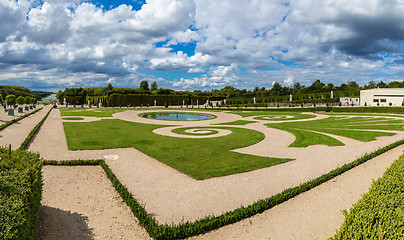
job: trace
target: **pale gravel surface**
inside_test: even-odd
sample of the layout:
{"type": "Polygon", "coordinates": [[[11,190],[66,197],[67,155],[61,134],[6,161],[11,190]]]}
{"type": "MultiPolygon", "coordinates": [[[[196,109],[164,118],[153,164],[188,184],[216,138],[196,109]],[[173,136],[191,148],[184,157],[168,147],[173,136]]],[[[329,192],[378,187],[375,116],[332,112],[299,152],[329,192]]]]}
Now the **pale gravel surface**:
{"type": "Polygon", "coordinates": [[[146,231],[139,225],[138,221],[116,191],[100,166],[44,166],[43,171],[43,180],[44,182],[40,213],[35,235],[35,239],[40,240],[49,240],[53,239],[58,240],[105,239],[150,239],[146,231]]]}
{"type": "MultiPolygon", "coordinates": [[[[43,109],[19,121],[14,123],[11,125],[0,131],[0,146],[8,146],[11,144],[12,149],[18,149],[31,131],[42,119],[46,115],[49,110],[49,105],[43,109]]],[[[3,115],[4,111],[0,117],[3,119],[8,119],[8,116],[3,115]]]]}
{"type": "MultiPolygon", "coordinates": [[[[48,119],[30,147],[30,150],[39,151],[44,158],[57,160],[74,159],[96,159],[101,158],[105,155],[119,155],[118,160],[106,160],[110,167],[120,180],[140,202],[146,203],[146,209],[155,215],[160,223],[197,219],[211,213],[218,214],[228,210],[233,210],[242,204],[247,205],[260,199],[268,197],[285,189],[318,176],[355,159],[367,152],[371,152],[378,148],[403,138],[404,133],[400,132],[396,136],[380,138],[376,141],[364,143],[349,139],[339,137],[339,140],[349,145],[340,147],[312,146],[303,149],[286,147],[294,140],[294,136],[286,132],[265,127],[260,123],[254,123],[239,127],[258,130],[264,133],[266,137],[262,142],[236,151],[257,155],[281,157],[293,157],[297,159],[280,165],[244,173],[200,181],[195,180],[132,148],[122,149],[74,151],[68,151],[60,116],[58,110],[52,112],[48,119]]],[[[266,239],[271,228],[267,231],[263,229],[268,227],[267,222],[277,222],[278,229],[286,229],[299,234],[298,239],[312,239],[313,234],[312,222],[303,220],[287,225],[288,221],[279,221],[271,210],[251,219],[255,225],[262,227],[242,228],[238,225],[230,225],[244,231],[229,230],[236,232],[240,239],[246,239],[248,235],[266,239]]],[[[314,209],[311,213],[307,213],[307,219],[317,219],[325,218],[330,219],[342,209],[348,207],[356,201],[361,192],[365,192],[370,185],[364,180],[366,187],[359,189],[355,187],[361,184],[351,184],[347,190],[337,194],[325,208],[323,212],[317,208],[309,196],[307,201],[291,199],[298,202],[297,206],[302,205],[301,209],[309,208],[312,204],[314,209]],[[337,204],[338,200],[344,204],[337,204]]],[[[195,127],[240,120],[241,116],[219,112],[215,114],[218,118],[206,121],[190,122],[174,122],[179,125],[186,127],[195,127]]],[[[152,120],[138,117],[139,113],[147,111],[129,111],[114,114],[114,118],[137,122],[161,124],[168,125],[167,121],[152,120]]],[[[327,228],[320,228],[313,232],[317,236],[331,236],[343,221],[341,213],[337,220],[326,224],[327,228]]],[[[296,210],[288,206],[285,210],[278,210],[286,219],[293,215],[296,210]]],[[[218,230],[219,235],[211,235],[217,239],[227,238],[227,227],[218,230]],[[223,230],[225,235],[220,235],[223,230]]],[[[373,171],[368,171],[370,178],[377,178],[385,168],[377,168],[373,171]]],[[[325,198],[330,194],[315,189],[317,195],[324,194],[325,198]]],[[[355,181],[352,177],[342,177],[346,182],[355,181]]],[[[398,157],[380,157],[384,159],[393,160],[398,157]]],[[[280,237],[275,234],[273,239],[290,239],[280,237]]],[[[360,166],[355,169],[366,169],[366,166],[360,166]]],[[[322,118],[327,116],[317,114],[317,118],[322,118]]],[[[240,223],[246,225],[246,220],[240,223]]],[[[313,190],[305,194],[312,194],[313,190]]],[[[301,212],[296,214],[306,215],[301,212]]]]}

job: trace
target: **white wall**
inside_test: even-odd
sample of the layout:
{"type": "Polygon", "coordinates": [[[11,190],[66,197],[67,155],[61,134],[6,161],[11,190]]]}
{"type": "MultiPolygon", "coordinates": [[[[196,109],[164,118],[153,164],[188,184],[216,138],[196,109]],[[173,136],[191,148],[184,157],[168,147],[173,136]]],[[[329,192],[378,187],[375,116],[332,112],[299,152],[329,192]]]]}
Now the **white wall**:
{"type": "Polygon", "coordinates": [[[402,106],[402,105],[404,98],[404,88],[382,88],[380,89],[376,89],[362,90],[360,93],[360,102],[361,106],[367,105],[368,106],[377,106],[377,103],[379,103],[379,106],[390,106],[390,102],[393,106],[402,106]]]}

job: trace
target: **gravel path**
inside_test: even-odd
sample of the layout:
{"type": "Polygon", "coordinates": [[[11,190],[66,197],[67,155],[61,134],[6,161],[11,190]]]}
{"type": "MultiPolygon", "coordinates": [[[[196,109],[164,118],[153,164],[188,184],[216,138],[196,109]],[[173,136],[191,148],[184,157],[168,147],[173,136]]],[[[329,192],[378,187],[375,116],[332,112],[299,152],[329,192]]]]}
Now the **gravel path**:
{"type": "MultiPolygon", "coordinates": [[[[121,181],[139,201],[146,204],[146,209],[155,215],[160,223],[178,222],[182,220],[194,220],[210,214],[220,214],[224,211],[233,210],[241,205],[248,205],[260,199],[268,197],[283,190],[319,176],[343,164],[354,160],[365,153],[387,145],[404,137],[403,131],[392,137],[382,137],[375,141],[365,143],[345,138],[338,138],[349,145],[345,146],[332,147],[322,146],[312,146],[305,148],[290,148],[286,147],[295,139],[292,134],[282,131],[268,128],[259,123],[253,123],[241,127],[258,130],[265,134],[265,139],[260,143],[235,151],[263,156],[292,157],[296,160],[279,165],[244,173],[199,181],[195,180],[132,148],[77,151],[68,151],[64,134],[62,120],[58,110],[52,112],[31,145],[30,150],[40,152],[45,159],[63,160],[72,159],[98,159],[110,155],[117,155],[118,159],[108,158],[106,162],[121,181]]],[[[382,162],[387,165],[377,165],[373,168],[362,165],[353,170],[358,171],[362,169],[368,175],[354,174],[342,177],[341,181],[333,181],[321,186],[253,218],[234,224],[197,238],[214,239],[232,238],[247,239],[251,236],[255,239],[312,239],[316,237],[331,236],[343,221],[341,210],[356,202],[362,192],[366,192],[370,186],[372,178],[378,178],[392,161],[397,158],[401,150],[396,150],[395,155],[383,154],[376,163],[382,162]],[[338,185],[325,186],[334,183],[338,185]],[[331,193],[333,189],[338,191],[331,193]],[[278,228],[279,232],[273,230],[278,228]]],[[[190,122],[176,122],[176,124],[186,127],[196,127],[239,120],[240,116],[223,112],[214,113],[218,118],[206,121],[190,122]]],[[[137,122],[161,124],[167,125],[167,121],[160,121],[141,118],[137,116],[141,111],[128,111],[114,114],[114,118],[137,122]]]]}
{"type": "Polygon", "coordinates": [[[19,148],[25,139],[31,131],[42,119],[46,115],[50,108],[49,105],[43,109],[7,127],[0,132],[0,146],[11,145],[13,150],[19,148]]]}
{"type": "Polygon", "coordinates": [[[115,190],[100,166],[77,166],[73,167],[59,166],[45,166],[43,169],[43,179],[44,183],[42,200],[38,223],[35,235],[35,239],[40,240],[48,240],[53,239],[57,240],[90,239],[150,239],[146,231],[139,225],[137,220],[115,190]]]}

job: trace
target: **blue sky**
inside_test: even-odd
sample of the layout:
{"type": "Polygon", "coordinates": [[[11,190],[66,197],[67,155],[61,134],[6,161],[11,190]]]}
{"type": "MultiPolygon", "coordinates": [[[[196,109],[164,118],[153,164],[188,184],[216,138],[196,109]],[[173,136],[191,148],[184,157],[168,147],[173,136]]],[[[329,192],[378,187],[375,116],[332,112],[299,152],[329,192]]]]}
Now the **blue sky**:
{"type": "Polygon", "coordinates": [[[55,91],[69,87],[82,87],[105,86],[109,83],[117,87],[138,87],[141,80],[156,81],[160,87],[182,90],[202,90],[217,89],[230,85],[241,89],[259,87],[271,88],[274,81],[286,86],[290,86],[297,82],[307,86],[317,79],[336,85],[352,80],[363,86],[370,81],[380,82],[404,81],[404,5],[403,1],[317,0],[221,0],[131,0],[109,1],[52,0],[46,1],[22,0],[2,0],[0,4],[0,78],[0,84],[22,85],[32,89],[55,91]]]}

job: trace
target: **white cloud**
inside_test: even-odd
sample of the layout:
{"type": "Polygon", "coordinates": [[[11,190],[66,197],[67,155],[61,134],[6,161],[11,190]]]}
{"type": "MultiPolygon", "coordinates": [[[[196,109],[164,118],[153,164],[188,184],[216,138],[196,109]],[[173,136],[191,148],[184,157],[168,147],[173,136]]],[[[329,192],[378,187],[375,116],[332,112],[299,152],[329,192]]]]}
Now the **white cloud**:
{"type": "Polygon", "coordinates": [[[291,86],[294,82],[294,77],[292,76],[288,76],[288,78],[286,78],[283,82],[285,86],[291,86]]]}
{"type": "MultiPolygon", "coordinates": [[[[149,0],[137,11],[125,4],[109,10],[97,7],[93,3],[79,0],[49,0],[44,2],[27,0],[0,0],[0,78],[2,82],[8,81],[7,76],[15,82],[20,81],[16,76],[20,76],[24,84],[29,80],[40,85],[56,84],[58,78],[62,83],[80,85],[80,83],[103,84],[112,77],[117,84],[134,84],[143,79],[159,79],[150,75],[141,74],[142,70],[183,71],[185,77],[191,74],[206,73],[200,77],[188,79],[184,77],[174,83],[178,87],[202,87],[206,88],[233,85],[251,88],[258,86],[270,86],[273,80],[290,86],[294,81],[308,84],[316,79],[333,82],[337,85],[349,78],[365,84],[371,78],[378,79],[388,75],[391,79],[402,79],[404,30],[404,3],[400,1],[389,1],[371,0],[365,4],[359,0],[324,1],[318,0],[276,0],[272,1],[256,0],[247,1],[241,0],[149,0]],[[187,55],[180,50],[183,43],[196,44],[195,53],[187,55]],[[155,47],[160,42],[167,43],[161,47],[155,47]],[[21,69],[25,69],[30,74],[24,75],[21,69]],[[89,79],[94,76],[94,81],[89,79]]],[[[160,79],[162,85],[170,86],[172,82],[160,79]]]]}

